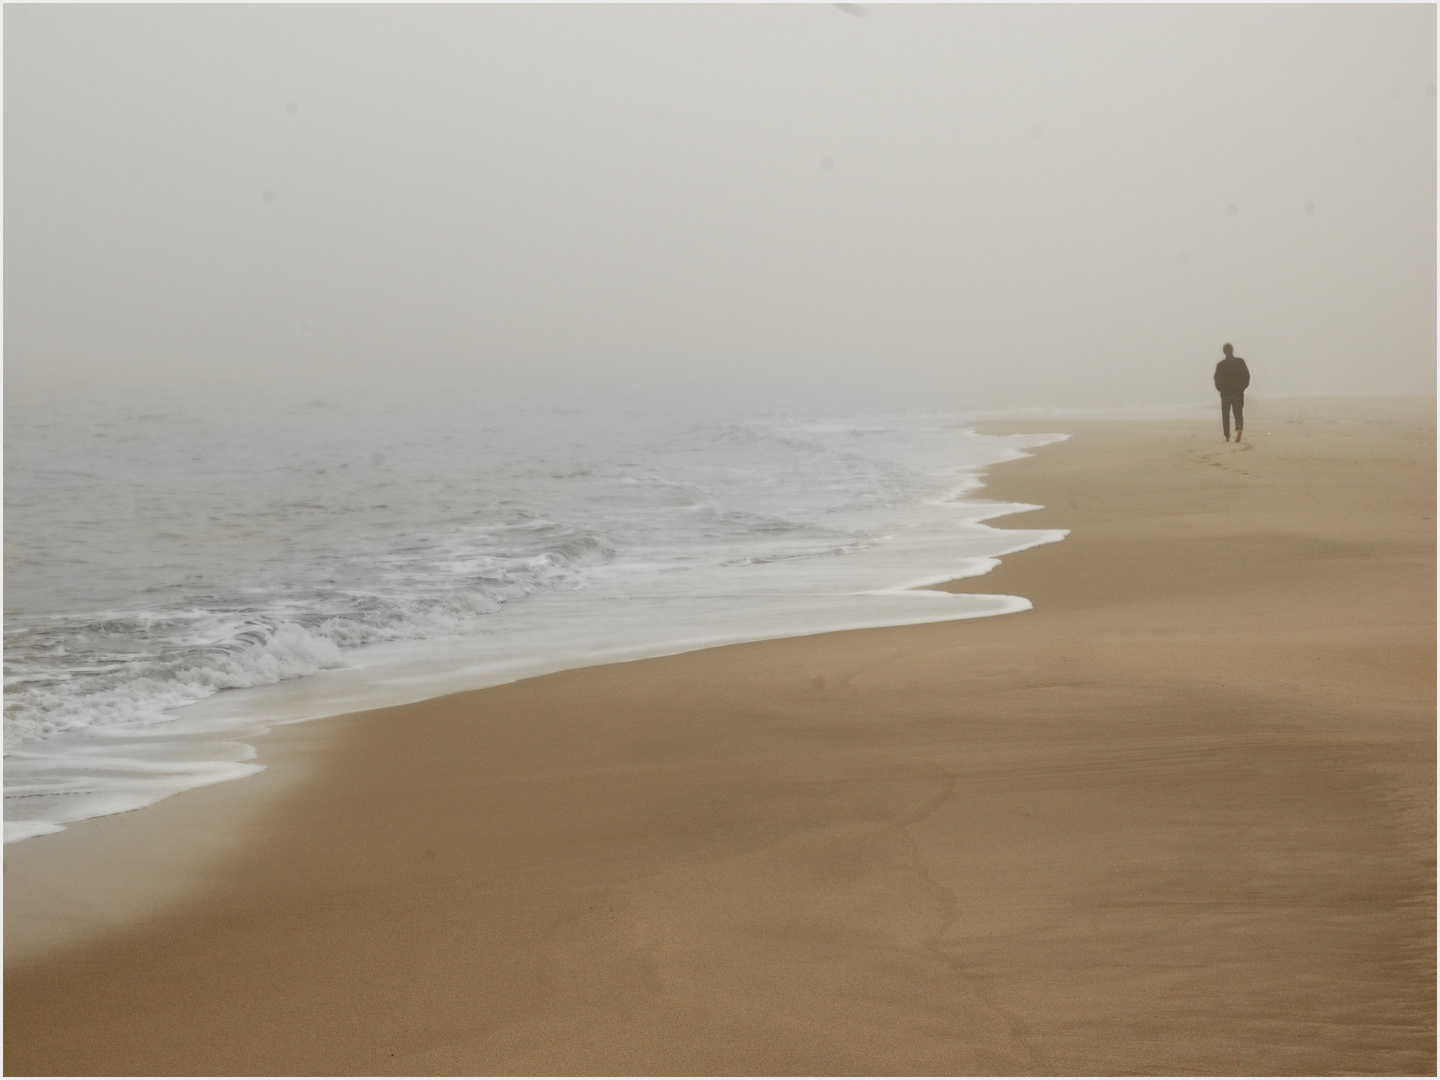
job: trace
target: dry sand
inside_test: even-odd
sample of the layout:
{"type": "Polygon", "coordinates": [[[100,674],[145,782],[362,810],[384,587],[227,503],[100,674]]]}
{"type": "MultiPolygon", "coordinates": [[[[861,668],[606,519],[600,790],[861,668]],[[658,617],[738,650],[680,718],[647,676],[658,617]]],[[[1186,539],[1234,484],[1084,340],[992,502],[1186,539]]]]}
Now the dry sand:
{"type": "Polygon", "coordinates": [[[991,576],[955,587],[1031,597],[1034,611],[989,619],[767,642],[598,668],[279,730],[259,743],[270,772],[7,850],[6,1070],[10,1073],[1435,1073],[1435,402],[1249,403],[1250,443],[1223,444],[1214,422],[1047,423],[1076,437],[993,472],[987,494],[1046,505],[1010,521],[1072,529],[1067,541],[1009,557],[991,576]],[[254,791],[230,848],[186,856],[188,900],[63,949],[35,913],[84,895],[132,900],[146,891],[123,877],[183,876],[164,855],[167,836],[211,832],[254,791]]]}

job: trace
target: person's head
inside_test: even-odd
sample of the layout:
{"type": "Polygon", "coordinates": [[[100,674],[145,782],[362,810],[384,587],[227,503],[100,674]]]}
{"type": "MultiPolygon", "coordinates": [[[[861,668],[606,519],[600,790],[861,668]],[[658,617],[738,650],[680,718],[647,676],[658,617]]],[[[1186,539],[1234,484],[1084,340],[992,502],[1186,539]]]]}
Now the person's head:
{"type": "Polygon", "coordinates": [[[1230,357],[1233,353],[1233,347],[1230,343],[1223,344],[1223,351],[1226,357],[1230,357]]]}

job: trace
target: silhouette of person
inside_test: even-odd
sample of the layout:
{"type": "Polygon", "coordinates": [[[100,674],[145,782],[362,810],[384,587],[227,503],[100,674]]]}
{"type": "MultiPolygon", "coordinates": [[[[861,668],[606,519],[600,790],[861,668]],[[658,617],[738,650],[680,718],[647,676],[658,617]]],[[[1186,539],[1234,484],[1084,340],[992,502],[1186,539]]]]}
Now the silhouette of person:
{"type": "Polygon", "coordinates": [[[1223,345],[1224,358],[1217,364],[1214,375],[1214,384],[1221,396],[1222,429],[1227,443],[1230,438],[1230,414],[1233,409],[1235,425],[1235,441],[1240,443],[1243,430],[1243,415],[1244,393],[1250,382],[1250,374],[1243,358],[1234,355],[1232,344],[1223,345]]]}

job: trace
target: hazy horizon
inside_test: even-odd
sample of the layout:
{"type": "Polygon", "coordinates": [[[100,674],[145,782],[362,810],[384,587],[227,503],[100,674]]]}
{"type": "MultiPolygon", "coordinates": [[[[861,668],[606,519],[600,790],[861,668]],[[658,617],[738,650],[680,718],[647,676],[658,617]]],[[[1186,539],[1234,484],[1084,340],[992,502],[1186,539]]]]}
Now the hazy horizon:
{"type": "Polygon", "coordinates": [[[1436,392],[1435,9],[1433,5],[1127,6],[143,6],[13,5],[5,7],[5,389],[230,391],[297,399],[335,389],[443,393],[461,399],[963,409],[1134,406],[1208,400],[1210,372],[1227,340],[1250,362],[1257,396],[1436,392]]]}

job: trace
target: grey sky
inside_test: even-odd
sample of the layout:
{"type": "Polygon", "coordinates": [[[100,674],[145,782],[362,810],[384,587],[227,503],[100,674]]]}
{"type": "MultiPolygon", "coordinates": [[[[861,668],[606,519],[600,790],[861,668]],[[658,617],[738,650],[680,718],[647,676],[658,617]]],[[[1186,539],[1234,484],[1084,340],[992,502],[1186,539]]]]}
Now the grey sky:
{"type": "Polygon", "coordinates": [[[600,400],[691,395],[740,403],[976,407],[1142,404],[1208,400],[1210,371],[1226,340],[1250,361],[1258,395],[1434,392],[1436,352],[1435,10],[1434,6],[632,6],[9,6],[5,7],[5,355],[7,391],[46,386],[262,386],[287,395],[343,386],[444,388],[479,398],[528,390],[600,400]]]}

